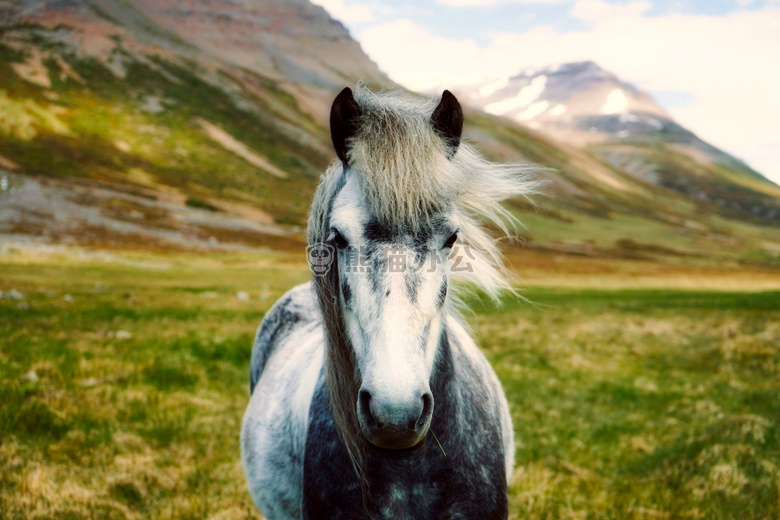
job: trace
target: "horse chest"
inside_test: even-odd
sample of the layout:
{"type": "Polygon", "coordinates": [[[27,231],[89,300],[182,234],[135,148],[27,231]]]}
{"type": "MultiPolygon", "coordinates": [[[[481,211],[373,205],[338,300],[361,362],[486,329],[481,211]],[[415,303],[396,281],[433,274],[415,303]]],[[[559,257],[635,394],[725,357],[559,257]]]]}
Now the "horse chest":
{"type": "Polygon", "coordinates": [[[429,438],[424,446],[412,453],[398,454],[379,451],[367,453],[365,472],[369,486],[367,493],[363,494],[346,450],[340,440],[335,425],[328,412],[327,395],[323,386],[315,392],[310,413],[310,424],[304,461],[302,518],[307,519],[383,519],[405,520],[506,519],[507,513],[505,477],[501,458],[490,454],[480,443],[461,453],[445,455],[433,438],[429,438]]]}
{"type": "Polygon", "coordinates": [[[338,443],[334,442],[327,446],[319,446],[325,450],[316,454],[308,453],[304,464],[303,519],[328,519],[417,520],[441,518],[442,503],[447,493],[446,471],[442,468],[438,471],[434,470],[421,454],[414,454],[415,463],[408,461],[372,459],[367,465],[366,472],[369,488],[364,496],[346,452],[338,453],[338,443]]]}

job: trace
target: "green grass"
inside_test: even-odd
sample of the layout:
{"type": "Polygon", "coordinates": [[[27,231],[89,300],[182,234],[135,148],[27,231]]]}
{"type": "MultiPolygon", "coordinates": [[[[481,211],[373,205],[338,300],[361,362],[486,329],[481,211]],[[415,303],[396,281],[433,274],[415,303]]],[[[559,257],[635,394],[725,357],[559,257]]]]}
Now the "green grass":
{"type": "Polygon", "coordinates": [[[2,258],[0,290],[17,289],[26,295],[23,301],[0,299],[0,518],[207,518],[252,518],[254,509],[246,491],[239,459],[238,431],[248,392],[248,356],[253,334],[266,309],[288,287],[300,281],[305,272],[276,265],[274,257],[222,259],[214,263],[194,257],[159,258],[128,256],[81,260],[66,256],[39,260],[22,257],[2,258]],[[32,370],[40,378],[36,383],[23,378],[32,370]],[[250,294],[248,302],[235,297],[240,289],[250,294]],[[257,261],[271,262],[270,267],[260,267],[257,261]]]}
{"type": "MultiPolygon", "coordinates": [[[[126,253],[48,254],[9,253],[0,258],[0,290],[24,292],[24,300],[0,299],[0,518],[258,518],[245,487],[238,440],[240,420],[247,401],[247,374],[252,335],[267,309],[284,290],[308,278],[304,266],[284,255],[156,256],[126,253]],[[237,291],[247,291],[250,300],[238,298],[237,291]],[[24,376],[34,370],[37,381],[24,376]]],[[[474,299],[473,332],[499,374],[511,403],[517,442],[515,481],[511,489],[511,518],[555,519],[706,518],[778,518],[780,510],[780,292],[688,291],[634,288],[622,290],[534,287],[524,293],[534,304],[516,301],[497,309],[474,299]]]]}
{"type": "Polygon", "coordinates": [[[780,293],[690,292],[666,290],[566,290],[536,287],[526,294],[538,307],[512,305],[500,310],[479,309],[476,321],[481,343],[502,379],[512,407],[518,444],[516,481],[511,494],[514,518],[696,518],[719,519],[777,518],[780,513],[780,341],[780,293]]]}

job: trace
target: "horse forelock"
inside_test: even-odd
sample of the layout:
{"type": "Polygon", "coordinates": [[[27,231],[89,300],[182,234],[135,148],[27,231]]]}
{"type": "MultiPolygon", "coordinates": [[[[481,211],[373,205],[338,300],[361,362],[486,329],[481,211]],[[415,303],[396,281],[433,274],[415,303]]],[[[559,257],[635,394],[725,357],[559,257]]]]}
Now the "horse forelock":
{"type": "Polygon", "coordinates": [[[448,147],[431,125],[430,116],[436,103],[401,94],[375,94],[364,88],[357,88],[354,96],[362,111],[356,134],[351,140],[348,154],[350,171],[356,176],[365,198],[375,217],[386,224],[414,228],[454,201],[460,181],[458,173],[447,158],[448,147]]]}
{"type": "Polygon", "coordinates": [[[519,163],[498,164],[486,160],[469,143],[463,142],[454,151],[434,129],[430,119],[437,102],[401,93],[374,93],[359,85],[355,90],[355,100],[362,109],[355,136],[350,140],[348,173],[358,179],[364,197],[375,216],[386,225],[414,230],[445,208],[451,208],[460,222],[459,243],[469,248],[461,252],[470,267],[459,275],[496,298],[502,290],[511,290],[495,238],[485,231],[484,224],[489,223],[507,236],[519,226],[517,218],[500,204],[506,199],[520,196],[527,197],[535,193],[538,183],[531,179],[534,169],[527,164],[519,163]]]}

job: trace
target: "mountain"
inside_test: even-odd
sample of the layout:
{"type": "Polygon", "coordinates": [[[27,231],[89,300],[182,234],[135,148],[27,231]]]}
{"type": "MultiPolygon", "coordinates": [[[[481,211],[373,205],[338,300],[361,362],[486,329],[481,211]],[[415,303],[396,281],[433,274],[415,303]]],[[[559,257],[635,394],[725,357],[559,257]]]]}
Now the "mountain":
{"type": "MultiPolygon", "coordinates": [[[[305,0],[7,0],[0,5],[0,249],[5,241],[69,242],[91,246],[222,250],[262,247],[290,250],[303,248],[307,210],[321,174],[333,158],[327,124],[329,104],[339,90],[360,80],[375,88],[400,88],[379,71],[341,24],[305,0]]],[[[525,245],[511,250],[509,255],[582,255],[673,262],[780,264],[780,219],[775,212],[780,200],[779,189],[735,159],[707,145],[675,123],[647,95],[588,63],[526,73],[460,96],[467,103],[465,136],[493,160],[522,160],[536,163],[548,184],[536,207],[515,199],[510,207],[526,224],[525,245]]]]}
{"type": "MultiPolygon", "coordinates": [[[[303,110],[319,119],[324,119],[331,102],[331,91],[358,78],[370,83],[385,84],[387,80],[367,57],[342,24],[330,18],[322,8],[304,0],[228,0],[205,2],[194,0],[52,0],[48,1],[8,0],[0,12],[8,32],[25,26],[38,28],[34,33],[81,59],[92,58],[108,66],[117,77],[124,78],[135,61],[150,66],[149,59],[167,60],[184,65],[188,61],[198,66],[212,82],[219,85],[218,71],[250,90],[263,91],[247,73],[257,75],[292,95],[303,110]]],[[[40,58],[51,54],[44,51],[40,58]]]]}
{"type": "Polygon", "coordinates": [[[537,129],[541,128],[564,141],[580,144],[602,141],[606,135],[628,136],[630,131],[647,133],[658,129],[671,118],[648,94],[623,81],[592,62],[568,63],[539,70],[528,69],[512,77],[502,78],[490,83],[465,91],[465,100],[491,114],[504,116],[537,129]],[[627,126],[620,129],[605,123],[590,126],[582,124],[587,120],[594,122],[612,120],[617,116],[619,123],[627,126]],[[633,115],[620,122],[620,115],[633,115]]]}
{"type": "Polygon", "coordinates": [[[464,101],[489,113],[511,119],[557,141],[572,144],[616,168],[649,183],[681,192],[697,200],[712,202],[733,215],[751,215],[768,220],[780,220],[780,189],[744,163],[705,142],[673,120],[671,116],[656,103],[652,96],[589,61],[564,64],[537,70],[527,69],[512,77],[503,78],[461,91],[464,101]]]}
{"type": "Polygon", "coordinates": [[[2,232],[117,245],[132,243],[208,247],[244,242],[276,245],[283,236],[299,234],[318,176],[333,158],[325,121],[335,91],[360,79],[371,85],[391,85],[344,28],[321,8],[303,0],[224,0],[217,2],[166,0],[10,0],[0,5],[0,166],[5,172],[6,198],[0,209],[2,232]]]}

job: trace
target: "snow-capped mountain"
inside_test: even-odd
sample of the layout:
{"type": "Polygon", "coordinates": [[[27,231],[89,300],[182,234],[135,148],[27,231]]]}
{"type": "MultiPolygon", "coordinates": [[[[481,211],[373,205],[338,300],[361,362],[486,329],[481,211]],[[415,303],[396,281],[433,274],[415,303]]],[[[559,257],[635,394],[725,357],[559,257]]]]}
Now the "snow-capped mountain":
{"type": "Polygon", "coordinates": [[[537,131],[557,142],[581,148],[595,158],[648,183],[672,189],[699,200],[712,202],[720,206],[774,219],[780,215],[777,204],[741,192],[744,187],[762,193],[777,193],[777,187],[743,162],[705,142],[677,123],[649,94],[626,82],[590,61],[558,65],[541,69],[527,69],[514,76],[501,78],[481,85],[460,90],[461,97],[465,102],[490,114],[508,119],[537,131]]]}
{"type": "Polygon", "coordinates": [[[589,61],[558,65],[541,69],[527,69],[512,77],[504,77],[480,86],[464,90],[462,94],[466,102],[491,114],[506,117],[560,139],[578,144],[588,144],[601,141],[609,136],[627,137],[633,135],[650,133],[664,128],[672,119],[648,94],[589,61]]]}

